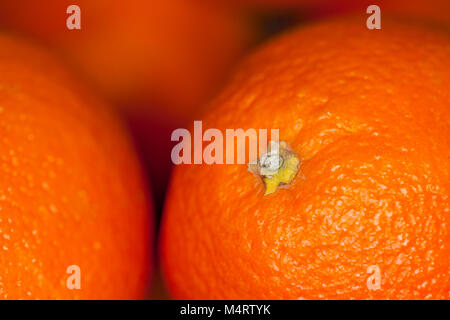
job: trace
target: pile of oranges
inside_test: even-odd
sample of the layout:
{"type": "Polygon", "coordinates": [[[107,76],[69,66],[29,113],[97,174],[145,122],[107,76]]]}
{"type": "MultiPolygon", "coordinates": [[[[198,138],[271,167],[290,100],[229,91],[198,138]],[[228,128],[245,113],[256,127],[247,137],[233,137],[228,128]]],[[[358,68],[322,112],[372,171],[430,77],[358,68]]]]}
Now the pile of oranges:
{"type": "MultiPolygon", "coordinates": [[[[0,299],[450,299],[450,46],[450,4],[449,0],[378,1],[380,29],[367,28],[369,1],[345,0],[237,0],[229,1],[139,0],[121,1],[91,0],[0,1],[0,299]],[[235,164],[172,164],[171,151],[175,143],[172,134],[176,128],[191,128],[194,120],[202,120],[203,132],[211,128],[225,133],[229,129],[278,129],[279,135],[277,162],[265,162],[272,153],[259,149],[258,158],[235,164]],[[80,28],[66,28],[70,5],[79,7],[80,28]]],[[[249,152],[250,140],[242,147],[249,152]]]]}

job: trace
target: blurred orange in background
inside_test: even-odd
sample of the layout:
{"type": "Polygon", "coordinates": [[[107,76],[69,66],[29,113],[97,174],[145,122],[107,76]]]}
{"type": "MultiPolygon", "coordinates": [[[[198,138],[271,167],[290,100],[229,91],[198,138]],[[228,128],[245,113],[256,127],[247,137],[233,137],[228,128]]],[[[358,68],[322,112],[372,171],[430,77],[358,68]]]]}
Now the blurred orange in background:
{"type": "Polygon", "coordinates": [[[421,20],[432,21],[440,23],[450,23],[450,1],[446,0],[318,0],[313,8],[314,15],[325,16],[358,11],[362,14],[366,14],[366,8],[371,5],[377,5],[380,7],[382,15],[385,13],[394,14],[400,17],[417,19],[421,20]]]}
{"type": "Polygon", "coordinates": [[[84,78],[91,86],[101,92],[125,113],[131,123],[131,127],[149,167],[157,202],[161,207],[171,164],[170,158],[170,134],[173,129],[182,126],[201,112],[202,106],[220,87],[233,65],[257,37],[252,24],[241,12],[223,2],[192,0],[151,0],[110,1],[106,0],[16,0],[0,2],[0,27],[38,39],[57,50],[84,78]],[[77,4],[81,10],[81,30],[68,30],[66,26],[67,6],[77,4]]]}
{"type": "Polygon", "coordinates": [[[300,13],[301,18],[314,19],[349,13],[357,13],[366,14],[366,8],[371,5],[378,5],[382,13],[394,14],[408,18],[416,18],[433,21],[441,23],[450,23],[450,1],[446,0],[231,0],[245,7],[252,9],[259,8],[263,8],[266,10],[274,10],[297,11],[300,13]]]}
{"type": "Polygon", "coordinates": [[[251,27],[236,10],[216,2],[173,0],[132,0],[128,1],[86,0],[48,0],[44,1],[24,0],[0,2],[0,25],[14,31],[33,36],[58,49],[95,87],[100,89],[110,99],[121,104],[124,108],[137,107],[143,105],[129,102],[153,102],[144,106],[172,116],[191,116],[219,85],[228,69],[249,44],[252,34],[251,27]],[[66,25],[67,14],[65,9],[72,4],[78,5],[81,10],[81,30],[67,30],[66,25]]]}
{"type": "Polygon", "coordinates": [[[55,57],[0,33],[0,177],[0,299],[131,299],[146,298],[153,270],[154,216],[149,191],[134,148],[122,122],[103,102],[93,96],[57,63],[55,57]],[[74,271],[69,266],[79,266],[80,290],[68,287],[67,282],[74,271]]]}

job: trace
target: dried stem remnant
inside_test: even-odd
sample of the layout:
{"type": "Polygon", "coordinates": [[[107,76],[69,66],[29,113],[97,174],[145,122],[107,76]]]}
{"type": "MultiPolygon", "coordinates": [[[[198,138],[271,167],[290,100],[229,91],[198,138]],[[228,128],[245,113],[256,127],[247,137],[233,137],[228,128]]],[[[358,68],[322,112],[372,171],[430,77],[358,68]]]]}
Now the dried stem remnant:
{"type": "Polygon", "coordinates": [[[260,176],[263,180],[265,184],[265,195],[271,194],[277,190],[280,185],[289,184],[293,181],[298,171],[300,160],[296,154],[287,148],[286,142],[282,141],[278,142],[274,141],[270,141],[267,151],[258,159],[249,163],[248,166],[249,171],[260,176]]]}

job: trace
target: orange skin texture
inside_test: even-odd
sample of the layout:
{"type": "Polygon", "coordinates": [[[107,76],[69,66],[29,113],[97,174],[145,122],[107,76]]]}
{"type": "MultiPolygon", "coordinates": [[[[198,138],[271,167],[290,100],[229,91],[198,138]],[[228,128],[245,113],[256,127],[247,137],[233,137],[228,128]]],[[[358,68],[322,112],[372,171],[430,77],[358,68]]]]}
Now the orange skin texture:
{"type": "Polygon", "coordinates": [[[18,0],[14,1],[1,1],[0,6],[0,24],[9,29],[44,41],[59,51],[96,89],[100,89],[106,96],[126,110],[151,109],[155,112],[163,112],[191,119],[192,114],[209,98],[215,93],[231,67],[249,45],[253,37],[253,29],[240,13],[226,5],[215,2],[196,0],[189,1],[181,0],[132,0],[128,1],[88,0],[48,0],[41,2],[30,0],[18,0]],[[66,12],[66,8],[73,3],[81,8],[81,30],[67,30],[66,19],[70,16],[66,12]]]}
{"type": "Polygon", "coordinates": [[[134,299],[146,297],[153,266],[152,260],[153,225],[151,204],[134,149],[121,122],[102,102],[93,97],[47,53],[2,34],[0,38],[0,153],[0,299],[134,299]],[[65,272],[69,265],[78,265],[81,269],[81,290],[68,290],[66,281],[70,275],[65,272]]]}
{"type": "Polygon", "coordinates": [[[166,283],[173,297],[181,299],[450,299],[449,257],[450,253],[450,93],[450,40],[447,34],[384,20],[383,31],[369,31],[360,19],[348,19],[316,24],[296,30],[273,41],[245,61],[237,73],[211,106],[213,111],[203,120],[203,133],[207,128],[280,129],[280,140],[286,141],[301,159],[298,175],[292,183],[265,197],[261,178],[248,172],[246,165],[178,165],[172,177],[162,225],[160,250],[166,283]],[[367,282],[372,273],[367,272],[368,266],[379,266],[382,289],[370,291],[367,282]]]}

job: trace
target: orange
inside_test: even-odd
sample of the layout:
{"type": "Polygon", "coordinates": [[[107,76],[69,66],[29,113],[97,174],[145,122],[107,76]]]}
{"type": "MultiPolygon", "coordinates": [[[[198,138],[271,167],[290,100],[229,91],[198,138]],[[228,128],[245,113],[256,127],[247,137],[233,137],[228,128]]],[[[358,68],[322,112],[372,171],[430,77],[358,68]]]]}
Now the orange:
{"type": "Polygon", "coordinates": [[[0,270],[0,299],[98,299],[145,298],[152,269],[152,247],[153,237],[150,201],[134,149],[120,120],[100,101],[92,96],[49,55],[41,50],[1,34],[0,39],[0,270]],[[74,289],[79,280],[82,288],[74,289]]]}
{"type": "Polygon", "coordinates": [[[24,0],[0,1],[0,26],[41,40],[54,47],[97,88],[114,102],[119,102],[124,109],[146,108],[158,112],[190,118],[192,113],[199,109],[200,105],[213,94],[235,61],[248,46],[253,34],[252,27],[237,10],[224,5],[207,1],[195,0],[191,1],[179,0],[131,0],[127,1],[89,0],[48,0],[44,1],[24,0]],[[81,30],[67,30],[66,19],[70,16],[65,12],[69,5],[79,5],[81,12],[81,30]]]}
{"type": "Polygon", "coordinates": [[[450,36],[437,30],[385,20],[382,30],[368,30],[363,20],[350,18],[315,24],[294,31],[272,41],[244,62],[221,94],[212,102],[211,111],[203,120],[203,133],[209,128],[226,129],[279,129],[280,141],[287,143],[287,150],[299,160],[292,179],[269,194],[261,176],[250,172],[246,164],[178,165],[174,171],[167,198],[161,233],[161,254],[166,283],[173,297],[184,299],[423,299],[450,299],[450,291],[450,108],[450,36]]]}

